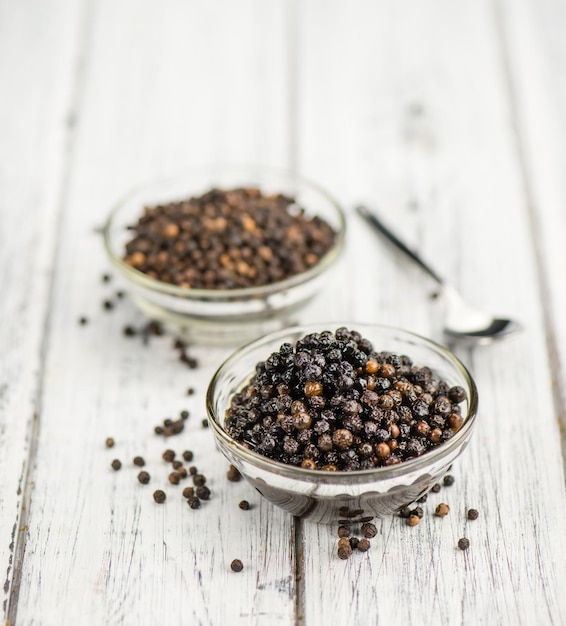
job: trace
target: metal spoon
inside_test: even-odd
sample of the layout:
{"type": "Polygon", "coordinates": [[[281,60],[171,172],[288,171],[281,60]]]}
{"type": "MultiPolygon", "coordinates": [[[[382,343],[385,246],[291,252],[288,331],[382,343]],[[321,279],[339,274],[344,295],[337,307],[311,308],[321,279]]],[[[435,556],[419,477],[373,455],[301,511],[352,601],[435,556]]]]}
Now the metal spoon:
{"type": "Polygon", "coordinates": [[[440,286],[446,301],[446,308],[445,333],[454,339],[459,340],[482,343],[488,343],[506,337],[522,329],[521,325],[515,321],[503,318],[496,318],[467,304],[455,289],[449,285],[424,261],[417,254],[411,250],[388,229],[375,214],[362,205],[356,208],[360,215],[392,243],[422,268],[440,286]]]}

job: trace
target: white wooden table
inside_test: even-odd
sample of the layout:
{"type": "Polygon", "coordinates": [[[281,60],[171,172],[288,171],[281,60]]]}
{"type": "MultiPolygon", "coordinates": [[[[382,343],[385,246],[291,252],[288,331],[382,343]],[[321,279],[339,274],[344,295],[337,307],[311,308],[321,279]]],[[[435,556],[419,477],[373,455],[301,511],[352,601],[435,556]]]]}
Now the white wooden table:
{"type": "Polygon", "coordinates": [[[6,624],[306,624],[566,624],[566,505],[563,458],[566,416],[566,7],[560,0],[241,1],[146,0],[3,0],[0,4],[0,454],[0,614],[6,624]],[[430,298],[435,286],[366,228],[352,210],[359,200],[380,206],[388,221],[473,302],[520,319],[526,330],[516,339],[487,348],[456,349],[476,378],[480,395],[479,425],[474,440],[454,469],[455,485],[428,499],[421,525],[409,529],[398,516],[381,520],[370,552],[343,562],[336,557],[336,529],[300,522],[262,500],[248,485],[225,480],[226,464],[201,424],[207,380],[228,350],[194,348],[201,367],[192,371],[178,363],[169,337],[154,338],[148,346],[122,336],[123,326],[145,321],[128,300],[115,299],[116,284],[100,281],[108,266],[97,230],[113,202],[134,184],[192,164],[213,161],[258,162],[296,169],[327,187],[345,205],[349,220],[348,250],[330,285],[301,316],[301,321],[344,319],[400,325],[442,341],[442,300],[430,298]],[[208,476],[213,496],[199,511],[191,511],[173,486],[165,506],[153,503],[152,489],[166,484],[166,467],[159,455],[168,446],[195,451],[194,463],[208,476]],[[154,425],[186,408],[191,412],[185,433],[166,442],[152,433],[154,425]],[[153,483],[140,486],[131,460],[136,453],[146,457],[153,483]],[[442,521],[431,514],[442,499],[453,508],[442,521]],[[472,544],[465,554],[455,546],[464,534],[472,544]],[[245,563],[240,575],[229,570],[234,557],[245,563]],[[478,521],[465,521],[468,507],[480,510],[478,521]],[[246,497],[254,507],[245,513],[236,504],[246,497]],[[109,469],[112,458],[123,460],[121,472],[109,469]],[[110,297],[117,305],[107,313],[100,304],[110,297]],[[114,450],[104,448],[107,435],[116,439],[114,450]]]}

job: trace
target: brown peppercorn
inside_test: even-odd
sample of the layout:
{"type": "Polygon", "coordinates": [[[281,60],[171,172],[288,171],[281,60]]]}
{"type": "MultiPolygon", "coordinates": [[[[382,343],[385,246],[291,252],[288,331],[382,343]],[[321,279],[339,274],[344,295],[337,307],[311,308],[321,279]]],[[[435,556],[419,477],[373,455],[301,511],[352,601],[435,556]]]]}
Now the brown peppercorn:
{"type": "Polygon", "coordinates": [[[301,468],[311,470],[316,470],[317,466],[315,461],[311,459],[304,459],[301,463],[301,468]]]}
{"type": "Polygon", "coordinates": [[[345,450],[351,447],[353,441],[353,437],[352,432],[346,429],[337,429],[332,436],[332,440],[335,446],[341,450],[345,450]]]}
{"type": "Polygon", "coordinates": [[[435,516],[442,517],[444,517],[449,514],[450,508],[448,505],[444,503],[439,503],[441,504],[438,504],[435,510],[435,516]]]}
{"type": "Polygon", "coordinates": [[[463,424],[463,420],[462,416],[456,413],[451,413],[448,419],[448,424],[450,428],[454,431],[458,430],[462,425],[463,424]]]}
{"type": "Polygon", "coordinates": [[[387,458],[390,456],[391,452],[390,446],[386,443],[385,442],[381,442],[375,446],[375,451],[378,457],[378,458],[383,459],[387,458]]]}
{"type": "Polygon", "coordinates": [[[122,466],[122,464],[120,460],[116,459],[114,459],[111,464],[111,467],[116,471],[120,470],[122,466]]]}
{"type": "Polygon", "coordinates": [[[346,526],[340,526],[338,529],[338,536],[341,538],[350,536],[351,532],[350,528],[346,526]]]}
{"type": "Polygon", "coordinates": [[[242,571],[244,566],[243,565],[242,561],[239,559],[235,559],[230,563],[231,570],[237,573],[241,572],[242,571]]]}
{"type": "Polygon", "coordinates": [[[201,504],[201,500],[196,496],[192,496],[187,499],[187,503],[190,508],[192,509],[196,509],[200,508],[201,504]]]}
{"type": "Polygon", "coordinates": [[[250,509],[250,504],[247,500],[243,500],[239,502],[239,508],[246,511],[250,509]]]}
{"type": "Polygon", "coordinates": [[[406,519],[411,515],[411,510],[409,506],[408,505],[404,505],[399,511],[399,516],[406,519]]]}
{"type": "Polygon", "coordinates": [[[441,490],[441,485],[438,483],[435,483],[432,487],[430,492],[437,493],[441,490]]]}
{"type": "Polygon", "coordinates": [[[478,519],[479,515],[478,511],[475,509],[469,509],[467,513],[467,519],[473,521],[478,519]]]}
{"type": "Polygon", "coordinates": [[[348,541],[348,545],[341,545],[338,547],[337,554],[339,558],[343,560],[347,560],[352,554],[352,548],[349,542],[348,541]]]}
{"type": "Polygon", "coordinates": [[[168,479],[171,484],[175,485],[179,484],[181,477],[178,472],[173,472],[169,474],[168,479]]]}
{"type": "Polygon", "coordinates": [[[154,501],[159,504],[164,503],[166,499],[166,495],[164,491],[160,490],[156,490],[153,494],[154,501]]]}
{"type": "Polygon", "coordinates": [[[323,391],[323,385],[319,382],[307,382],[305,385],[304,392],[306,397],[310,397],[317,396],[321,395],[323,391]]]}
{"type": "Polygon", "coordinates": [[[135,456],[133,460],[133,464],[139,467],[143,467],[145,464],[145,460],[140,456],[135,456]]]}
{"type": "Polygon", "coordinates": [[[185,487],[182,493],[183,497],[188,498],[193,497],[195,494],[194,488],[192,487],[185,487]]]}
{"type": "Polygon", "coordinates": [[[464,551],[468,549],[470,547],[470,543],[469,539],[465,538],[460,538],[458,542],[458,548],[464,551]]]}
{"type": "Polygon", "coordinates": [[[321,467],[321,470],[326,471],[338,471],[338,467],[336,465],[332,464],[326,464],[321,467]]]}
{"type": "Polygon", "coordinates": [[[358,551],[365,552],[369,550],[371,546],[370,542],[367,538],[363,538],[359,540],[357,547],[358,551]]]}
{"type": "Polygon", "coordinates": [[[105,441],[105,445],[107,448],[111,448],[114,447],[115,443],[115,441],[112,437],[108,437],[105,441]]]}
{"type": "Polygon", "coordinates": [[[407,524],[410,526],[415,526],[419,524],[420,522],[420,518],[416,515],[410,515],[407,519],[407,524]]]}
{"type": "Polygon", "coordinates": [[[376,536],[377,532],[377,528],[374,523],[367,522],[369,523],[364,523],[361,527],[361,534],[366,538],[372,538],[376,536]]]}
{"type": "Polygon", "coordinates": [[[379,366],[378,362],[374,359],[368,359],[365,366],[365,372],[369,374],[374,374],[378,372],[379,366]]]}
{"type": "Polygon", "coordinates": [[[150,480],[150,474],[146,471],[140,471],[138,475],[138,481],[142,484],[148,484],[150,480]]]}
{"type": "Polygon", "coordinates": [[[175,452],[172,450],[168,449],[163,452],[162,457],[166,462],[172,462],[175,458],[175,452]]]}
{"type": "Polygon", "coordinates": [[[185,450],[182,454],[183,459],[187,462],[191,462],[192,461],[194,456],[192,451],[188,450],[185,450]]]}
{"type": "Polygon", "coordinates": [[[380,372],[381,377],[386,378],[392,378],[395,374],[395,368],[392,364],[386,363],[381,365],[380,372]]]}
{"type": "Polygon", "coordinates": [[[348,546],[350,545],[350,541],[349,538],[345,537],[340,537],[337,543],[339,547],[342,546],[348,546]]]}
{"type": "Polygon", "coordinates": [[[177,470],[183,466],[182,462],[177,460],[172,461],[172,465],[173,469],[177,470]]]}
{"type": "Polygon", "coordinates": [[[301,411],[293,415],[293,424],[294,428],[300,431],[310,428],[312,423],[312,419],[310,415],[305,411],[301,411]]]}

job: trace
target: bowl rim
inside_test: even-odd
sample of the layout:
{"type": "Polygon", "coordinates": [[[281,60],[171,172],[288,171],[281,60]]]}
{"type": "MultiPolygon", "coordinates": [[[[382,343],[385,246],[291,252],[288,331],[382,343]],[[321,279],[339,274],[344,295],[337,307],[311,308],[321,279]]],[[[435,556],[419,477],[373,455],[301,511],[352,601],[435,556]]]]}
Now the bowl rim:
{"type": "Polygon", "coordinates": [[[388,325],[372,323],[339,321],[296,325],[272,332],[247,343],[236,350],[220,364],[210,381],[206,395],[206,404],[207,418],[216,436],[232,449],[243,460],[265,471],[310,482],[321,482],[329,484],[359,483],[361,479],[369,480],[373,479],[382,480],[399,477],[422,469],[447,455],[472,433],[475,426],[478,406],[478,393],[476,384],[469,370],[455,354],[442,344],[403,328],[388,325]],[[344,326],[354,330],[370,328],[393,333],[399,333],[406,337],[419,342],[444,356],[464,378],[468,386],[469,402],[467,414],[464,423],[449,440],[418,457],[412,458],[393,466],[384,466],[363,470],[347,471],[334,471],[310,470],[276,461],[247,448],[231,437],[215,418],[214,401],[216,386],[222,373],[236,362],[244,352],[250,351],[263,343],[268,343],[276,339],[294,333],[322,332],[332,327],[336,329],[344,326]]]}
{"type": "MultiPolygon", "coordinates": [[[[220,301],[272,295],[305,283],[318,276],[331,266],[341,255],[345,246],[346,232],[346,216],[341,204],[320,185],[291,170],[252,164],[211,163],[186,168],[159,178],[141,183],[133,187],[114,204],[107,217],[103,227],[104,246],[111,263],[130,281],[154,291],[181,298],[220,301]],[[244,174],[248,172],[266,173],[275,176],[290,177],[322,196],[335,210],[339,223],[334,244],[320,260],[307,270],[275,282],[253,287],[225,289],[184,288],[155,279],[125,263],[112,247],[111,232],[115,218],[121,209],[138,194],[151,187],[166,184],[183,176],[188,176],[197,170],[214,172],[223,170],[240,171],[244,174]]],[[[308,207],[304,207],[306,214],[313,217],[317,214],[309,214],[308,207]]]]}

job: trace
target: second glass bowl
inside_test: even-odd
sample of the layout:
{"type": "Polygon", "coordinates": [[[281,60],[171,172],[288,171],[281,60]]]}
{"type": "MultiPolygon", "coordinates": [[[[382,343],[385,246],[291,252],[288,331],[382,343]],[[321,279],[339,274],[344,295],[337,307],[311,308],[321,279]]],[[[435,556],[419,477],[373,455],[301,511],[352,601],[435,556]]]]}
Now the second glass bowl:
{"type": "Polygon", "coordinates": [[[476,385],[469,372],[457,357],[444,347],[425,338],[404,330],[377,325],[340,322],[336,324],[296,327],[269,334],[238,350],[222,364],[211,381],[207,395],[207,414],[219,449],[258,492],[273,503],[297,516],[324,523],[331,523],[346,518],[356,521],[375,516],[380,517],[396,512],[403,506],[417,500],[439,481],[470,441],[474,428],[478,401],[476,385]],[[241,390],[254,374],[256,364],[264,360],[286,342],[293,344],[304,335],[325,330],[336,330],[340,325],[356,330],[373,343],[375,350],[408,355],[416,365],[429,367],[451,386],[459,385],[465,389],[468,398],[461,404],[463,424],[450,439],[418,457],[403,462],[395,466],[348,472],[330,472],[319,470],[308,470],[274,461],[239,444],[225,431],[225,417],[233,394],[241,390]]]}
{"type": "Polygon", "coordinates": [[[204,343],[240,343],[289,324],[291,316],[316,294],[329,269],[341,255],[344,246],[345,228],[345,216],[339,204],[321,188],[293,173],[256,166],[211,165],[192,168],[174,176],[142,186],[134,190],[114,208],[107,221],[104,230],[105,247],[110,260],[124,281],[136,304],[150,317],[173,327],[176,332],[195,342],[204,343]],[[318,216],[328,222],[336,234],[335,244],[317,263],[306,271],[283,280],[257,287],[224,290],[206,289],[188,289],[156,280],[126,264],[123,259],[126,244],[132,236],[131,226],[136,224],[146,206],[152,206],[203,194],[213,188],[226,189],[250,186],[259,187],[263,193],[282,193],[293,197],[309,216],[318,216]]]}

